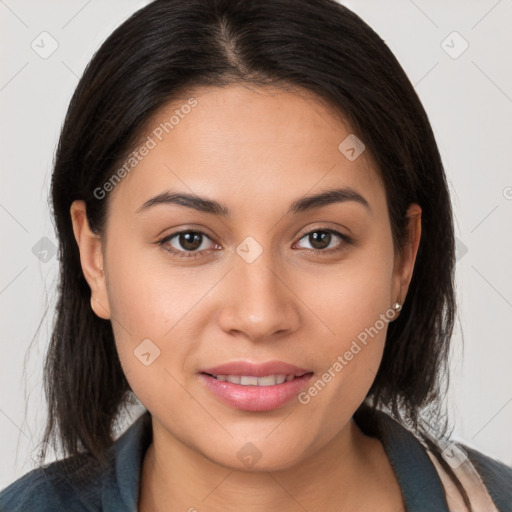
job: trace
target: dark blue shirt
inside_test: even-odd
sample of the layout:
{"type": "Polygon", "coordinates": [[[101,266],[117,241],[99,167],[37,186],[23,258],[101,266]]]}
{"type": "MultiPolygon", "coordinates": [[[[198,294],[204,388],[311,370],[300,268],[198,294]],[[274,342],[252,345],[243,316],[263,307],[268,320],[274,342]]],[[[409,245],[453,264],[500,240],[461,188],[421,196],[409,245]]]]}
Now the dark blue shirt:
{"type": "MultiPolygon", "coordinates": [[[[147,411],[117,440],[108,452],[107,464],[101,467],[90,456],[74,456],[31,471],[0,492],[0,512],[12,512],[100,511],[107,512],[137,512],[141,468],[145,453],[151,442],[151,417],[147,411]]],[[[376,418],[359,411],[354,417],[356,423],[364,433],[380,439],[400,484],[407,510],[411,512],[449,512],[441,481],[423,446],[414,435],[386,414],[378,413],[376,418]]],[[[512,468],[469,448],[464,446],[469,458],[479,473],[499,512],[512,512],[512,468]]]]}

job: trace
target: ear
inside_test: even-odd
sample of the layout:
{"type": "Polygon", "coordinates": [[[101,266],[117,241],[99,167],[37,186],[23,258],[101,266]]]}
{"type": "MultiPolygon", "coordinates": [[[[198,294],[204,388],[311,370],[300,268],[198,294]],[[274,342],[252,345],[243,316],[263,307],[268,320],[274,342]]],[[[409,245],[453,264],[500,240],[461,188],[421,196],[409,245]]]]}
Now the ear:
{"type": "Polygon", "coordinates": [[[74,234],[77,243],[79,248],[81,265],[84,276],[91,290],[91,306],[96,315],[103,319],[110,319],[110,309],[106,286],[102,248],[102,241],[100,236],[91,231],[86,213],[86,206],[84,200],[77,200],[72,203],[70,210],[74,234]]]}
{"type": "Polygon", "coordinates": [[[421,236],[421,217],[422,211],[420,206],[414,203],[410,205],[407,211],[406,216],[408,220],[407,227],[407,233],[401,253],[396,257],[393,278],[393,294],[392,298],[393,302],[397,299],[400,304],[404,303],[412,277],[413,271],[421,236]]]}

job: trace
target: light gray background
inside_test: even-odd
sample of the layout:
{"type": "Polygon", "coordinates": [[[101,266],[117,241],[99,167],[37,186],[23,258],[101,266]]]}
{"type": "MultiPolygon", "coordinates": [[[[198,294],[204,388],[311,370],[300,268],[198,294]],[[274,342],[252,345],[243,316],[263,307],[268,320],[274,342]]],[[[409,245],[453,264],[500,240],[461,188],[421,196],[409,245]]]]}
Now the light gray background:
{"type": "MultiPolygon", "coordinates": [[[[460,319],[454,336],[449,403],[455,438],[512,466],[512,335],[512,154],[512,65],[512,0],[435,1],[419,0],[352,0],[342,2],[366,20],[390,46],[415,86],[430,118],[447,171],[454,209],[458,243],[457,286],[460,319]]],[[[47,202],[53,154],[67,106],[82,71],[96,49],[115,28],[134,11],[149,2],[130,0],[76,0],[56,1],[0,0],[0,29],[2,65],[0,73],[0,102],[2,110],[0,215],[1,231],[0,299],[2,348],[0,362],[0,405],[0,489],[35,466],[31,452],[37,450],[45,417],[41,369],[53,317],[57,264],[46,241],[46,262],[35,256],[33,249],[44,236],[56,243],[47,202]],[[52,37],[59,46],[46,60],[31,48],[33,40],[41,52],[51,50],[52,37]],[[50,306],[38,337],[27,352],[48,302],[50,306]],[[39,35],[45,30],[51,37],[39,35]]]]}

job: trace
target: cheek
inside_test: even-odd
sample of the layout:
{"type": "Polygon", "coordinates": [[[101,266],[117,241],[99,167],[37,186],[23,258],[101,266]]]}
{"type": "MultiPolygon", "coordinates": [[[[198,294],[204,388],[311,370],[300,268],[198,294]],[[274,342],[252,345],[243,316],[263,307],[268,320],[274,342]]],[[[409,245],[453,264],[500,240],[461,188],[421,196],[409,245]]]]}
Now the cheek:
{"type": "Polygon", "coordinates": [[[346,262],[331,273],[328,279],[324,276],[315,281],[324,285],[309,289],[317,290],[308,296],[307,302],[312,311],[322,320],[316,323],[325,334],[318,343],[322,353],[316,355],[322,365],[322,369],[302,399],[302,403],[311,407],[315,416],[336,429],[337,420],[328,415],[334,411],[354,411],[365,397],[375,377],[382,358],[388,327],[395,315],[391,307],[392,302],[391,293],[393,258],[392,245],[386,246],[376,241],[373,248],[359,252],[358,257],[346,262]]]}
{"type": "Polygon", "coordinates": [[[389,323],[393,316],[388,304],[389,290],[389,280],[371,281],[372,289],[361,287],[357,274],[351,274],[357,286],[345,286],[337,295],[333,294],[332,306],[323,309],[324,320],[334,332],[322,338],[317,345],[317,357],[322,369],[315,376],[310,385],[298,398],[307,411],[308,423],[311,430],[321,433],[317,441],[320,445],[327,441],[339,431],[341,425],[346,423],[364,400],[374,380],[381,362],[389,323]]]}
{"type": "Polygon", "coordinates": [[[374,326],[377,321],[379,330],[383,330],[380,320],[382,315],[388,311],[393,301],[391,296],[392,282],[393,258],[392,248],[378,249],[378,243],[374,243],[375,248],[369,247],[365,251],[360,251],[338,265],[332,267],[315,276],[304,275],[297,278],[302,290],[310,290],[304,297],[310,310],[321,320],[321,325],[326,334],[323,345],[326,350],[331,353],[341,350],[354,339],[374,326]]]}
{"type": "Polygon", "coordinates": [[[213,277],[209,278],[207,274],[192,268],[173,266],[166,260],[167,254],[162,248],[130,240],[129,232],[124,238],[121,234],[111,240],[112,251],[108,254],[109,259],[108,294],[112,317],[134,338],[146,337],[163,338],[177,323],[181,321],[214,283],[213,277]]]}
{"type": "Polygon", "coordinates": [[[204,313],[207,295],[218,280],[217,273],[182,267],[173,267],[166,264],[164,253],[155,257],[156,251],[147,251],[121,244],[121,239],[112,241],[113,250],[108,255],[109,267],[107,285],[112,325],[117,349],[123,370],[132,389],[143,404],[150,409],[157,397],[165,396],[174,403],[186,400],[173,376],[181,382],[182,366],[198,348],[200,336],[195,334],[200,332],[204,324],[211,316],[204,313]],[[168,392],[172,389],[174,394],[168,392]]]}

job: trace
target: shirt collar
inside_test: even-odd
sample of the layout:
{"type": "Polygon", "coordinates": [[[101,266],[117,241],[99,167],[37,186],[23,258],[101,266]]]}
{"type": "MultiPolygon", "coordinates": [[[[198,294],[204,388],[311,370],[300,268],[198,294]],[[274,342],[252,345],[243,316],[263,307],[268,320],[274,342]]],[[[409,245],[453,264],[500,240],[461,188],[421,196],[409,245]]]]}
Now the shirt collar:
{"type": "Polygon", "coordinates": [[[427,512],[449,512],[442,483],[436,470],[420,441],[407,429],[388,415],[380,411],[372,411],[369,407],[363,406],[354,414],[354,420],[363,433],[376,438],[380,440],[387,455],[399,483],[407,510],[427,512]]]}
{"type": "Polygon", "coordinates": [[[152,440],[151,417],[149,411],[145,411],[115,442],[113,447],[114,469],[103,482],[102,491],[102,507],[105,512],[137,512],[137,506],[139,494],[141,473],[144,456],[152,440]]]}

